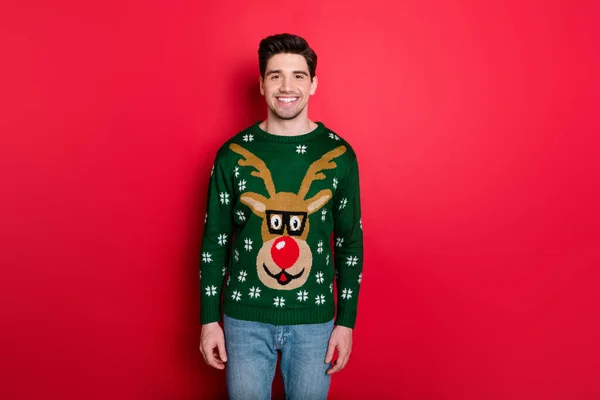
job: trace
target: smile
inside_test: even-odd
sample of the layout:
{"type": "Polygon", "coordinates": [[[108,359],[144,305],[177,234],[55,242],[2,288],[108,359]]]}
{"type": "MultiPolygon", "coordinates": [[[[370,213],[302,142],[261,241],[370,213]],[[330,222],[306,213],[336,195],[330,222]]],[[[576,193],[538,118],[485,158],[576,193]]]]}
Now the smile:
{"type": "Polygon", "coordinates": [[[283,105],[288,105],[295,104],[299,97],[276,97],[276,98],[278,102],[279,103],[283,105]]]}
{"type": "Polygon", "coordinates": [[[279,284],[283,285],[287,285],[289,283],[293,280],[298,278],[304,273],[305,269],[303,268],[298,274],[294,275],[292,275],[284,271],[283,269],[280,273],[276,274],[272,274],[268,269],[264,263],[263,262],[263,267],[267,274],[271,277],[277,280],[279,284]]]}

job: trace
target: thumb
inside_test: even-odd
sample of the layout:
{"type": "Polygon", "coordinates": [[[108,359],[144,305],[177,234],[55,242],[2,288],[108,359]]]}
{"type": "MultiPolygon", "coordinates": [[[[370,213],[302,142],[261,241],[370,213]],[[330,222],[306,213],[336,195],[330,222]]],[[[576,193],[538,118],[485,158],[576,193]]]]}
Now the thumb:
{"type": "Polygon", "coordinates": [[[328,346],[327,355],[326,353],[325,363],[329,363],[332,359],[334,354],[335,346],[335,344],[334,343],[330,341],[328,346]]]}
{"type": "Polygon", "coordinates": [[[219,355],[222,361],[225,362],[227,361],[227,357],[224,344],[222,341],[218,343],[218,349],[219,355]]]}

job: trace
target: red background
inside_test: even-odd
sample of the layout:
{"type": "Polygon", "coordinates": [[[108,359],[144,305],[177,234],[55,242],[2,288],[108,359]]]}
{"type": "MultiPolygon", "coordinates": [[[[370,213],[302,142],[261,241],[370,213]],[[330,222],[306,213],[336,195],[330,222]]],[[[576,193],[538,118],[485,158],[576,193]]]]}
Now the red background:
{"type": "Polygon", "coordinates": [[[306,37],[318,53],[320,86],[310,104],[310,117],[324,122],[350,141],[360,156],[366,264],[350,365],[333,379],[330,399],[590,399],[600,397],[599,236],[599,83],[598,8],[593,1],[332,1],[277,2],[267,1],[104,1],[5,2],[0,9],[0,192],[0,366],[0,399],[224,399],[224,373],[205,366],[199,352],[198,255],[207,186],[213,154],[224,140],[266,114],[258,89],[257,46],[262,36],[289,31],[306,37]]]}

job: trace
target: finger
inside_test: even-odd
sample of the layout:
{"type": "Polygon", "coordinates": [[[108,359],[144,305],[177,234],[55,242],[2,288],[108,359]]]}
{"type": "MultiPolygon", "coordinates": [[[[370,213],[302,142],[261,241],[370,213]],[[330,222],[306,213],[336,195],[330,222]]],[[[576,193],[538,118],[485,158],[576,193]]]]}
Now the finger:
{"type": "Polygon", "coordinates": [[[225,362],[227,361],[226,349],[225,348],[224,342],[220,341],[218,344],[218,346],[219,356],[222,361],[225,362]]]}
{"type": "Polygon", "coordinates": [[[340,363],[341,361],[341,367],[340,365],[339,371],[343,370],[345,368],[349,361],[349,353],[348,353],[343,356],[345,357],[339,357],[341,358],[340,363]]]}
{"type": "Polygon", "coordinates": [[[338,357],[335,362],[334,366],[327,371],[328,374],[332,374],[340,371],[344,368],[348,361],[350,353],[347,349],[341,348],[343,349],[338,349],[338,357]]]}
{"type": "Polygon", "coordinates": [[[341,361],[339,357],[336,359],[333,366],[327,370],[327,374],[329,375],[333,374],[337,372],[341,369],[341,361]]]}
{"type": "Polygon", "coordinates": [[[207,354],[207,364],[212,367],[218,369],[222,369],[225,367],[223,363],[218,361],[213,353],[214,352],[211,352],[207,354]]]}
{"type": "Polygon", "coordinates": [[[206,353],[204,349],[204,345],[202,343],[199,348],[205,362],[206,363],[208,363],[206,356],[206,353]]]}
{"type": "Polygon", "coordinates": [[[334,355],[335,348],[336,346],[334,345],[336,344],[331,341],[330,340],[328,347],[328,348],[325,359],[325,363],[329,363],[332,359],[334,355]]]}
{"type": "Polygon", "coordinates": [[[201,350],[206,364],[214,368],[223,369],[224,365],[218,361],[214,353],[217,344],[208,343],[204,343],[201,350]]]}

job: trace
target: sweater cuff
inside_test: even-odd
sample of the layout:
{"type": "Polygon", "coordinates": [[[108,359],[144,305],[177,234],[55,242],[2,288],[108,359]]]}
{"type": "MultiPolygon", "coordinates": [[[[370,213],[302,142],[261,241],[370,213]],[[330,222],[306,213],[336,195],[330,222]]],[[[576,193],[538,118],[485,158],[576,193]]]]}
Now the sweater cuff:
{"type": "Polygon", "coordinates": [[[355,311],[338,311],[337,317],[336,318],[335,325],[347,327],[353,329],[354,329],[355,324],[357,315],[355,311]]]}
{"type": "Polygon", "coordinates": [[[202,325],[214,322],[217,322],[221,320],[220,306],[218,303],[215,305],[201,305],[200,322],[202,325]]]}

